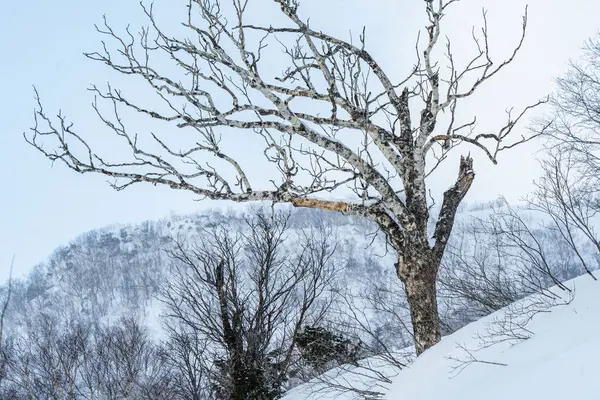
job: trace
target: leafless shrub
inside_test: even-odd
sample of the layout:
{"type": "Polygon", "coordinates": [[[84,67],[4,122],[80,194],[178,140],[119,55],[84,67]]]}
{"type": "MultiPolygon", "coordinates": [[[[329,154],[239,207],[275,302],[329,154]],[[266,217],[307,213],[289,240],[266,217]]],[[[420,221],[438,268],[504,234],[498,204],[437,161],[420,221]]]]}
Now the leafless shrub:
{"type": "Polygon", "coordinates": [[[462,343],[456,344],[461,353],[456,356],[447,356],[449,360],[453,361],[450,372],[452,377],[456,376],[474,363],[479,363],[497,366],[507,366],[508,364],[497,361],[487,360],[477,355],[479,351],[502,344],[512,346],[532,338],[536,334],[528,325],[537,314],[551,312],[552,308],[570,304],[574,297],[574,291],[558,293],[549,290],[544,293],[538,293],[516,302],[503,309],[498,316],[494,316],[490,321],[486,323],[482,331],[476,333],[475,338],[476,342],[472,347],[462,343]],[[549,296],[549,292],[553,294],[553,297],[549,296]]]}
{"type": "Polygon", "coordinates": [[[499,362],[484,360],[477,357],[473,350],[468,349],[464,344],[457,344],[457,348],[461,349],[464,357],[460,357],[449,356],[448,359],[455,362],[451,369],[451,377],[455,377],[467,368],[473,364],[477,363],[490,365],[497,366],[507,366],[507,364],[499,362]]]}
{"type": "Polygon", "coordinates": [[[587,270],[585,264],[579,262],[575,252],[563,234],[557,234],[563,227],[544,222],[545,215],[529,207],[518,209],[504,202],[501,206],[492,208],[489,217],[474,219],[461,225],[454,240],[451,244],[440,275],[441,299],[446,304],[445,309],[454,314],[446,316],[452,330],[512,304],[526,296],[538,295],[554,301],[558,297],[548,288],[555,286],[566,293],[571,291],[563,282],[579,275],[587,270]]]}

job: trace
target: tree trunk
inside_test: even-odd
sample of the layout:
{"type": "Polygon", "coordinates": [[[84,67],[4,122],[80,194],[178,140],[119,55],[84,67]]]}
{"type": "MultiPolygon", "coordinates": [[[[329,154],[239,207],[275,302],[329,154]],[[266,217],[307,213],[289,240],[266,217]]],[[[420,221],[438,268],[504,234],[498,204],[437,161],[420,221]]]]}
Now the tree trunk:
{"type": "Polygon", "coordinates": [[[415,250],[412,255],[419,257],[416,259],[406,260],[401,256],[397,265],[397,269],[398,275],[404,284],[410,311],[417,356],[440,341],[441,335],[437,302],[436,286],[438,265],[432,259],[428,250],[418,252],[415,250]]]}

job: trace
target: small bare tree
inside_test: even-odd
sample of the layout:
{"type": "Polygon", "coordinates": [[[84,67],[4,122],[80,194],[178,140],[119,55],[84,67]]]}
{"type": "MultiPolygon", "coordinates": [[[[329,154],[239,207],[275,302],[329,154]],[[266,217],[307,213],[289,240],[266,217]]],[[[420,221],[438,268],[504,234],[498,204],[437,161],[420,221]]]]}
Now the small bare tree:
{"type": "Polygon", "coordinates": [[[459,329],[465,325],[502,308],[526,296],[530,292],[524,292],[518,282],[517,275],[517,268],[510,267],[512,261],[507,252],[504,240],[500,237],[501,233],[493,229],[489,220],[471,220],[460,224],[456,227],[442,263],[439,277],[440,293],[440,301],[444,306],[445,310],[442,314],[443,326],[448,333],[459,329]]]}
{"type": "Polygon", "coordinates": [[[591,244],[591,253],[595,255],[600,251],[600,238],[597,234],[595,228],[600,210],[598,202],[599,198],[598,186],[600,182],[596,174],[588,170],[589,165],[581,162],[573,152],[567,151],[563,153],[556,151],[550,153],[542,163],[544,173],[536,184],[536,190],[528,200],[529,208],[542,213],[551,219],[550,226],[568,246],[577,260],[586,272],[595,280],[597,279],[592,270],[597,268],[598,262],[595,256],[590,259],[588,249],[591,244]]]}
{"type": "Polygon", "coordinates": [[[565,281],[581,274],[585,266],[575,256],[575,252],[564,235],[558,232],[561,227],[538,218],[545,215],[527,206],[516,208],[503,201],[496,204],[486,218],[475,218],[458,226],[442,264],[440,275],[442,310],[447,311],[447,315],[442,314],[446,326],[452,331],[494,312],[500,311],[486,320],[482,328],[475,336],[477,342],[470,344],[456,343],[458,353],[448,357],[452,362],[452,375],[456,376],[471,365],[478,363],[497,366],[508,366],[496,357],[501,353],[486,354],[485,349],[499,345],[510,346],[532,338],[536,333],[529,324],[538,314],[549,312],[553,307],[570,304],[575,294],[574,288],[565,281]]]}
{"type": "Polygon", "coordinates": [[[553,111],[549,118],[540,120],[546,135],[554,139],[551,147],[557,149],[570,152],[574,160],[579,162],[579,166],[587,166],[582,172],[590,174],[600,171],[600,134],[598,130],[600,123],[600,34],[588,40],[584,47],[584,51],[581,60],[570,63],[570,67],[567,73],[557,80],[557,90],[550,103],[553,111]]]}
{"type": "Polygon", "coordinates": [[[461,157],[456,182],[445,191],[433,233],[427,229],[431,217],[426,180],[456,146],[470,145],[484,153],[496,165],[499,154],[536,136],[511,135],[526,112],[542,102],[508,113],[508,122],[495,133],[477,132],[476,120],[458,121],[458,105],[514,60],[523,43],[528,18],[525,12],[520,40],[505,60],[496,63],[489,47],[486,12],[479,33],[473,28],[474,54],[465,60],[455,59],[450,42],[442,43],[441,22],[455,0],[427,0],[423,3],[428,20],[424,37],[417,41],[415,66],[406,77],[395,82],[368,50],[364,32],[358,39],[344,40],[315,29],[300,15],[299,0],[275,0],[252,3],[245,0],[189,0],[183,32],[174,36],[161,26],[151,6],[141,6],[150,23],[136,38],[128,29],[121,35],[105,21],[98,31],[116,47],[104,41],[102,51],[85,54],[88,58],[105,64],[116,72],[144,82],[160,104],[136,98],[110,86],[105,90],[92,85],[91,92],[111,105],[112,115],[103,111],[96,101],[93,106],[99,117],[116,136],[128,155],[118,160],[114,154],[102,154],[60,112],[57,119],[48,117],[36,92],[35,125],[25,139],[52,161],[60,161],[78,173],[97,173],[110,177],[114,188],[120,190],[141,182],[189,191],[201,197],[220,200],[288,202],[298,207],[311,207],[364,216],[376,222],[397,254],[396,275],[403,281],[410,308],[416,348],[419,354],[440,340],[435,278],[453,225],[456,210],[476,177],[471,156],[461,157]],[[189,143],[168,135],[132,133],[120,115],[130,110],[165,127],[170,125],[195,134],[189,143]],[[262,144],[267,174],[255,174],[249,165],[258,162],[242,159],[235,148],[242,142],[254,145],[262,144]],[[261,7],[276,6],[281,12],[281,26],[252,24],[249,9],[254,3],[261,7]],[[324,201],[320,195],[327,192],[354,194],[352,201],[324,201]],[[282,46],[284,59],[267,50],[277,46],[282,46]],[[278,68],[284,71],[280,76],[272,71],[278,68]]]}
{"type": "Polygon", "coordinates": [[[178,325],[172,326],[166,325],[165,329],[170,338],[163,346],[161,355],[166,358],[173,369],[178,380],[177,384],[184,399],[195,400],[202,400],[209,397],[205,394],[210,393],[210,389],[206,359],[208,355],[206,351],[207,342],[200,333],[187,329],[182,329],[178,325]]]}
{"type": "Polygon", "coordinates": [[[188,337],[183,362],[194,362],[209,384],[203,384],[201,375],[188,383],[201,398],[252,399],[275,399],[281,394],[297,360],[296,345],[298,334],[304,325],[319,323],[332,300],[326,291],[335,271],[329,259],[335,250],[327,231],[307,233],[298,238],[300,249],[297,255],[286,251],[282,246],[288,231],[288,215],[277,213],[271,216],[261,211],[247,221],[249,227],[245,233],[233,234],[223,228],[204,232],[200,241],[191,247],[179,242],[172,254],[177,262],[173,278],[165,290],[164,301],[167,307],[167,323],[179,328],[172,329],[177,338],[188,337]],[[187,351],[193,347],[202,351],[187,351]]]}
{"type": "Polygon", "coordinates": [[[160,357],[155,346],[149,338],[145,328],[132,318],[123,318],[118,325],[104,328],[96,334],[86,356],[86,360],[83,374],[86,387],[94,388],[97,396],[102,395],[112,398],[148,398],[148,393],[164,393],[172,398],[174,392],[171,384],[164,373],[166,360],[160,357]]]}
{"type": "Polygon", "coordinates": [[[562,231],[563,227],[553,221],[544,221],[545,210],[532,209],[528,206],[517,208],[511,206],[504,200],[499,205],[492,208],[490,215],[485,218],[475,218],[460,225],[449,247],[440,272],[441,297],[449,314],[444,319],[452,331],[493,312],[508,307],[504,314],[512,319],[511,310],[517,315],[526,316],[523,305],[517,302],[529,295],[540,299],[528,302],[528,312],[545,310],[562,301],[565,294],[571,295],[571,290],[564,282],[581,274],[588,268],[567,234],[562,231]]]}
{"type": "Polygon", "coordinates": [[[596,253],[600,250],[600,239],[595,228],[598,222],[600,193],[598,189],[600,183],[600,34],[586,42],[582,59],[576,62],[571,62],[568,72],[557,80],[557,91],[551,100],[552,114],[539,122],[548,138],[548,151],[542,163],[544,173],[537,183],[536,192],[528,199],[531,207],[546,214],[552,221],[563,238],[569,245],[589,275],[596,280],[592,270],[598,267],[597,260],[591,260],[586,255],[585,246],[590,244],[596,253]]]}

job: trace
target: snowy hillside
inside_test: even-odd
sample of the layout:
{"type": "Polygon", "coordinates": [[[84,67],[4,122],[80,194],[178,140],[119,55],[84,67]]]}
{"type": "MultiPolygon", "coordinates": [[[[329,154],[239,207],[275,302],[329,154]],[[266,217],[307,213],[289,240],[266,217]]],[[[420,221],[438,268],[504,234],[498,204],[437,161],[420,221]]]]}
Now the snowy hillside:
{"type": "MultiPolygon", "coordinates": [[[[249,205],[237,210],[215,210],[184,216],[175,215],[158,221],[148,221],[138,225],[115,225],[84,233],[70,243],[57,249],[45,262],[35,266],[29,277],[13,282],[13,297],[8,316],[9,328],[23,325],[39,312],[58,313],[69,318],[110,324],[123,316],[134,315],[148,325],[154,337],[162,339],[161,324],[162,304],[157,298],[161,289],[169,279],[174,262],[167,252],[173,248],[175,240],[193,243],[200,240],[199,236],[203,232],[221,228],[238,233],[247,231],[246,218],[251,216],[256,205],[249,205]]],[[[350,290],[366,292],[365,282],[397,282],[391,265],[394,261],[393,254],[386,249],[382,235],[378,235],[374,225],[365,219],[311,209],[295,209],[284,206],[276,208],[291,211],[289,230],[284,241],[285,251],[293,251],[298,236],[303,230],[318,226],[325,226],[331,230],[331,238],[337,245],[332,261],[339,269],[339,285],[350,290]]]]}
{"type": "MultiPolygon", "coordinates": [[[[282,237],[281,248],[282,259],[291,259],[301,252],[298,247],[303,235],[327,237],[335,250],[327,262],[334,272],[327,281],[327,289],[318,297],[321,304],[330,304],[312,332],[329,332],[329,338],[346,346],[346,358],[336,356],[314,362],[298,358],[298,367],[285,377],[281,390],[288,390],[285,400],[345,399],[363,398],[381,399],[392,388],[400,388],[401,396],[389,398],[438,399],[439,392],[421,392],[421,386],[411,386],[413,381],[443,382],[448,392],[473,382],[485,381],[487,372],[510,375],[512,362],[519,369],[528,369],[533,361],[516,357],[515,351],[545,338],[543,325],[539,337],[535,323],[551,316],[546,312],[562,300],[546,288],[585,273],[584,264],[594,271],[598,266],[597,250],[582,234],[575,235],[571,244],[540,215],[522,209],[514,210],[499,201],[462,208],[441,266],[438,284],[438,301],[443,335],[449,335],[473,321],[479,321],[450,336],[412,365],[413,357],[410,318],[403,287],[394,270],[395,256],[372,223],[362,218],[318,210],[290,208],[288,229],[282,237]],[[475,331],[486,328],[497,336],[484,335],[477,340],[472,339],[475,331]],[[532,294],[536,292],[538,301],[527,306],[520,300],[532,294]],[[538,311],[531,328],[519,325],[538,311]],[[436,376],[421,376],[421,370],[432,371],[436,376]],[[463,349],[455,348],[457,343],[466,343],[463,349]],[[505,307],[503,312],[488,316],[505,307]],[[412,390],[410,397],[403,393],[412,390]]],[[[71,243],[56,250],[44,263],[37,265],[26,279],[15,280],[6,323],[6,336],[19,342],[21,350],[30,348],[29,341],[38,334],[40,321],[51,327],[56,338],[76,325],[101,329],[119,327],[123,318],[132,318],[140,322],[156,345],[165,345],[173,341],[171,317],[165,317],[165,292],[169,294],[181,261],[172,257],[176,241],[205,246],[210,235],[224,230],[234,235],[248,235],[248,220],[256,211],[251,206],[227,212],[214,211],[185,216],[177,216],[141,224],[112,226],[83,234],[71,243]]],[[[578,296],[568,310],[578,304],[575,317],[583,320],[586,315],[595,315],[583,306],[590,295],[588,276],[575,281],[578,296]]],[[[570,336],[562,331],[557,337],[570,345],[570,336]]],[[[251,284],[250,275],[242,275],[241,284],[251,284]]],[[[576,323],[568,321],[560,326],[568,331],[576,323]]],[[[455,398],[467,399],[457,390],[455,398]]],[[[6,287],[0,287],[0,295],[6,292],[6,287]]]]}
{"type": "MultiPolygon", "coordinates": [[[[570,398],[581,400],[599,399],[600,389],[597,366],[600,355],[600,282],[593,280],[588,274],[569,281],[566,285],[572,290],[572,294],[552,288],[559,297],[552,308],[540,307],[539,297],[527,298],[471,324],[444,338],[441,343],[426,352],[413,363],[395,376],[386,391],[386,399],[437,400],[441,399],[452,400],[530,400],[535,399],[556,400],[570,398]],[[523,312],[532,308],[540,312],[523,312]],[[522,325],[533,314],[531,320],[522,325]]],[[[339,400],[355,398],[353,393],[318,392],[314,386],[306,385],[290,392],[284,399],[289,400],[334,398],[339,400]]],[[[360,388],[368,388],[374,382],[366,378],[360,388]]],[[[347,374],[347,379],[356,379],[356,375],[347,374]]]]}

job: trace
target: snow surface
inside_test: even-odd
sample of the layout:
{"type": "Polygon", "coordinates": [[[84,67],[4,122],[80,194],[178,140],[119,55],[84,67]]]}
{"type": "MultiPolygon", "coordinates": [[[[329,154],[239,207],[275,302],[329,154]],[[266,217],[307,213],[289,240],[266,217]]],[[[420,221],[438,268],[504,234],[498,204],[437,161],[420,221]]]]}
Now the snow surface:
{"type": "MultiPolygon", "coordinates": [[[[427,351],[412,364],[393,377],[385,398],[392,400],[404,399],[417,400],[531,400],[535,399],[554,400],[569,398],[581,400],[600,400],[600,282],[594,281],[588,274],[567,282],[567,286],[573,289],[574,297],[562,293],[563,301],[548,310],[535,314],[525,327],[528,339],[510,342],[497,335],[493,345],[485,346],[481,338],[497,327],[499,321],[514,320],[513,313],[535,302],[534,298],[525,299],[475,322],[444,338],[442,342],[427,351]],[[475,359],[480,362],[466,362],[475,359]]],[[[284,400],[317,399],[335,398],[340,400],[355,398],[352,393],[311,394],[310,386],[304,385],[289,392],[284,400]]],[[[374,382],[366,380],[363,387],[371,387],[374,382]]],[[[355,379],[348,375],[348,381],[355,379]]]]}

